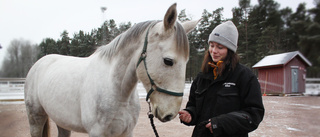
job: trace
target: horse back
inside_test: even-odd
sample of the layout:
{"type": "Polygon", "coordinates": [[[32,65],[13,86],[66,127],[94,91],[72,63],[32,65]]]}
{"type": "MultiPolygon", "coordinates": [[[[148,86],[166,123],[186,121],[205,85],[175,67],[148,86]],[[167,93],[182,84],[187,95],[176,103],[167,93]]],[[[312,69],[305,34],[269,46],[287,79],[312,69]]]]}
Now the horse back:
{"type": "Polygon", "coordinates": [[[45,68],[49,68],[51,64],[52,64],[58,60],[60,56],[61,55],[57,55],[53,54],[52,55],[48,55],[43,57],[36,62],[31,68],[28,73],[26,77],[25,88],[25,95],[32,91],[37,84],[36,82],[40,82],[38,81],[41,80],[41,76],[43,76],[46,72],[47,69],[45,68]]]}

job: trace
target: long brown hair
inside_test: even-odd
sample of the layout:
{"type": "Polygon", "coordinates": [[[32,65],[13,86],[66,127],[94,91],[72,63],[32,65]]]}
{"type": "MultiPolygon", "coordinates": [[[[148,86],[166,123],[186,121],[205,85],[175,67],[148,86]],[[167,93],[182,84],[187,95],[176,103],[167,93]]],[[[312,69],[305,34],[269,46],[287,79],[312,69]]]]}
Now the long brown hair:
{"type": "MultiPolygon", "coordinates": [[[[236,66],[239,62],[240,58],[239,58],[238,54],[237,54],[231,50],[229,49],[228,48],[228,52],[226,57],[224,61],[223,59],[223,63],[222,65],[219,69],[217,73],[217,74],[221,76],[221,75],[224,71],[226,66],[230,64],[232,70],[234,70],[236,66]]],[[[207,72],[212,71],[212,66],[211,68],[208,64],[209,62],[213,62],[212,58],[209,52],[209,50],[207,50],[204,56],[203,63],[202,61],[201,71],[204,73],[209,73],[207,72]]]]}

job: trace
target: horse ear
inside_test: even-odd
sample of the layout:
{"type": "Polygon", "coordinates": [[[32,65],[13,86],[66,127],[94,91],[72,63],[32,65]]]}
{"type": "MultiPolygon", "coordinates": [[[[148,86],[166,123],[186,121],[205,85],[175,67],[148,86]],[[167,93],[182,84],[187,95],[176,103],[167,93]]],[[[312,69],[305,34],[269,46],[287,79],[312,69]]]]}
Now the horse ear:
{"type": "Polygon", "coordinates": [[[200,20],[195,20],[183,22],[182,25],[185,30],[186,34],[187,33],[191,32],[202,19],[198,19],[200,20]]]}
{"type": "Polygon", "coordinates": [[[177,17],[177,13],[176,6],[177,5],[175,2],[174,4],[170,6],[165,15],[163,22],[164,22],[164,26],[165,30],[167,30],[173,28],[174,25],[176,21],[177,17]]]}

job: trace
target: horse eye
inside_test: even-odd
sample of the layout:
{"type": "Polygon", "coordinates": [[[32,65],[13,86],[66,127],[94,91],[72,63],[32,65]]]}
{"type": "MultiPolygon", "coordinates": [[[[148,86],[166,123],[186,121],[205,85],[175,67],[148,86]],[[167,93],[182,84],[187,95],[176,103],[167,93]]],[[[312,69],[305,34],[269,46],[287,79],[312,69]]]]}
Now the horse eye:
{"type": "Polygon", "coordinates": [[[168,66],[173,66],[173,60],[169,58],[164,58],[164,63],[168,66]]]}

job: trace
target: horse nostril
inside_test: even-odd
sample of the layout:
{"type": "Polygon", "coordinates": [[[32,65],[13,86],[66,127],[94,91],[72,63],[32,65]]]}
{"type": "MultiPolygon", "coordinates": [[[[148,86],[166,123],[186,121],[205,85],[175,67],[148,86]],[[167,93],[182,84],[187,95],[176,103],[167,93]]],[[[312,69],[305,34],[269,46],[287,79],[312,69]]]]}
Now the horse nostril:
{"type": "Polygon", "coordinates": [[[170,114],[164,117],[164,121],[170,121],[173,116],[173,115],[170,114]]]}

